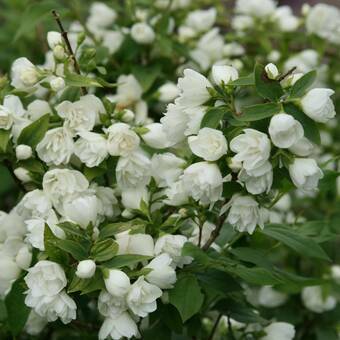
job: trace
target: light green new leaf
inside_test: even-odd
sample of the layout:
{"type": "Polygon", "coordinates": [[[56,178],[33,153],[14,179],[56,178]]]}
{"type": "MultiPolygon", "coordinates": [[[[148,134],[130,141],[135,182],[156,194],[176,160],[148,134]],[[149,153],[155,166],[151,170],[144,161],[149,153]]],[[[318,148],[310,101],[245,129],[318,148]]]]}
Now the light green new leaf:
{"type": "Polygon", "coordinates": [[[156,65],[147,66],[135,65],[132,69],[132,73],[136,78],[141,85],[143,89],[143,92],[147,92],[151,87],[159,75],[160,75],[161,69],[159,65],[155,64],[156,65]]]}
{"type": "Polygon", "coordinates": [[[243,108],[242,113],[242,114],[238,116],[234,116],[237,120],[245,122],[255,121],[264,119],[272,116],[277,113],[281,112],[281,105],[277,103],[266,103],[264,104],[259,104],[246,107],[243,108]]]}
{"type": "Polygon", "coordinates": [[[68,86],[79,87],[103,87],[103,85],[97,80],[99,79],[91,78],[86,76],[73,73],[67,73],[65,76],[65,81],[68,86]]]}
{"type": "Polygon", "coordinates": [[[151,257],[150,256],[136,255],[118,255],[111,259],[111,260],[104,263],[103,264],[104,267],[109,268],[121,268],[127,266],[134,265],[137,263],[145,261],[150,259],[151,257]]]}
{"type": "Polygon", "coordinates": [[[229,83],[228,84],[228,85],[237,86],[251,86],[255,85],[255,82],[254,75],[252,72],[251,74],[247,76],[241,77],[229,83]]]}
{"type": "Polygon", "coordinates": [[[49,118],[50,118],[49,114],[45,114],[37,120],[32,123],[23,129],[18,138],[18,144],[23,144],[31,146],[33,148],[42,140],[49,126],[49,118]]]}
{"type": "Polygon", "coordinates": [[[191,274],[185,274],[179,277],[176,283],[174,288],[169,291],[169,299],[170,303],[176,307],[180,314],[183,322],[186,321],[199,312],[204,300],[204,296],[201,291],[201,289],[195,276],[191,274]]]}
{"type": "Polygon", "coordinates": [[[107,240],[100,241],[95,243],[91,249],[91,254],[94,260],[100,262],[107,261],[111,259],[117,254],[119,246],[118,245],[113,239],[105,239],[107,240]]]}
{"type": "Polygon", "coordinates": [[[27,289],[22,277],[13,283],[11,290],[8,294],[5,299],[5,303],[7,311],[7,315],[8,325],[11,332],[13,336],[17,335],[21,332],[24,327],[28,317],[30,310],[30,308],[26,306],[24,301],[25,297],[24,293],[27,289]]]}
{"type": "Polygon", "coordinates": [[[278,80],[272,80],[268,78],[265,71],[264,66],[258,63],[257,63],[255,67],[254,73],[256,90],[259,95],[266,99],[268,99],[272,101],[278,101],[279,99],[284,93],[280,84],[278,80]]]}
{"type": "Polygon", "coordinates": [[[316,79],[317,73],[316,71],[310,71],[303,76],[295,83],[291,89],[290,97],[293,98],[298,98],[303,96],[306,92],[312,85],[316,79]]]}
{"type": "Polygon", "coordinates": [[[61,264],[66,264],[68,261],[68,255],[56,245],[59,240],[52,232],[50,228],[49,228],[47,224],[45,224],[44,235],[44,244],[45,250],[50,260],[61,264]]]}
{"type": "Polygon", "coordinates": [[[323,249],[314,241],[310,238],[305,236],[300,235],[297,230],[293,230],[291,227],[277,224],[270,224],[265,226],[261,233],[277,240],[294,250],[301,255],[309,257],[323,260],[330,261],[330,259],[323,249]]]}

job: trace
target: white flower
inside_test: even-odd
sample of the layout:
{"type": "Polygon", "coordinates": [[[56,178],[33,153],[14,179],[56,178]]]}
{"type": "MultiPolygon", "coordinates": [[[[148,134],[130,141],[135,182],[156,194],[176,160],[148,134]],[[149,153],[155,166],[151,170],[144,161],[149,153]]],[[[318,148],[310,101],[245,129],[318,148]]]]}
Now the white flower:
{"type": "Polygon", "coordinates": [[[104,106],[99,99],[93,95],[88,95],[81,97],[77,102],[64,101],[56,106],[56,110],[59,116],[64,119],[64,126],[68,128],[73,134],[83,131],[91,131],[95,125],[96,121],[99,120],[99,114],[105,112],[104,106]]]}
{"type": "Polygon", "coordinates": [[[54,169],[46,172],[43,178],[43,182],[42,184],[44,193],[51,199],[54,205],[58,208],[65,197],[74,194],[84,192],[89,187],[89,183],[85,176],[80,172],[75,170],[63,169],[54,169]]]}
{"type": "Polygon", "coordinates": [[[31,310],[25,325],[25,331],[30,335],[31,335],[35,336],[42,332],[47,323],[47,320],[39,315],[33,310],[31,310]]]}
{"type": "Polygon", "coordinates": [[[258,298],[259,304],[265,307],[270,308],[274,308],[280,306],[285,303],[288,297],[285,293],[280,292],[274,289],[270,286],[264,286],[262,287],[261,287],[258,294],[258,298]]]}
{"type": "Polygon", "coordinates": [[[267,161],[262,165],[254,169],[250,170],[241,169],[240,174],[239,172],[238,178],[240,181],[245,183],[246,188],[248,192],[254,195],[260,194],[265,192],[268,193],[271,188],[273,180],[273,171],[271,163],[267,161]]]}
{"type": "Polygon", "coordinates": [[[61,90],[64,89],[65,85],[65,80],[61,77],[53,77],[50,81],[50,86],[53,91],[57,91],[56,92],[61,90]]]}
{"type": "Polygon", "coordinates": [[[328,5],[323,3],[318,3],[309,10],[306,20],[306,25],[307,31],[336,44],[340,44],[340,12],[337,7],[328,5]]]}
{"type": "Polygon", "coordinates": [[[32,254],[30,246],[29,246],[25,244],[25,245],[22,246],[17,253],[15,260],[16,263],[21,269],[26,270],[30,267],[32,260],[32,254]]]}
{"type": "Polygon", "coordinates": [[[232,139],[230,143],[230,149],[238,155],[233,156],[235,162],[242,162],[243,166],[246,170],[251,170],[264,164],[268,159],[270,155],[270,141],[266,134],[253,129],[244,129],[244,133],[232,139]]]}
{"type": "Polygon", "coordinates": [[[126,107],[140,100],[143,92],[143,90],[141,86],[135,77],[131,74],[129,75],[120,75],[117,80],[117,93],[113,99],[117,102],[120,107],[126,107]]]}
{"type": "Polygon", "coordinates": [[[289,148],[295,144],[299,140],[303,137],[304,133],[303,127],[300,122],[293,118],[292,116],[285,113],[280,113],[275,115],[271,118],[268,130],[272,141],[274,145],[280,148],[289,148]]]}
{"type": "Polygon", "coordinates": [[[143,276],[140,276],[132,285],[128,293],[127,298],[127,304],[133,313],[141,317],[146,317],[150,313],[156,310],[157,306],[156,299],[162,296],[162,290],[156,286],[152,284],[150,284],[145,281],[143,276]]]}
{"type": "Polygon", "coordinates": [[[149,198],[149,194],[146,185],[140,185],[142,186],[137,185],[136,187],[126,188],[123,189],[121,195],[121,201],[123,205],[126,209],[140,209],[140,205],[142,200],[146,201],[147,202],[149,198]]]}
{"type": "Polygon", "coordinates": [[[84,230],[91,223],[95,226],[98,212],[97,204],[98,206],[98,201],[96,196],[92,194],[82,194],[76,197],[72,197],[68,200],[63,203],[63,214],[66,219],[80,225],[84,230]]]}
{"type": "Polygon", "coordinates": [[[36,313],[47,320],[49,322],[55,322],[59,317],[64,324],[69,323],[76,318],[76,311],[77,307],[73,299],[63,291],[55,295],[33,296],[30,290],[25,299],[25,304],[30,307],[33,308],[36,313]]]}
{"type": "Polygon", "coordinates": [[[270,63],[265,66],[265,71],[267,75],[268,78],[271,79],[275,80],[279,75],[279,73],[278,69],[275,64],[271,63],[270,63]]]}
{"type": "Polygon", "coordinates": [[[185,139],[185,132],[187,128],[188,118],[183,109],[180,105],[171,103],[167,107],[167,109],[160,121],[162,122],[164,132],[167,134],[167,137],[171,145],[175,145],[185,139]]]}
{"type": "Polygon", "coordinates": [[[188,256],[181,256],[182,249],[184,245],[189,240],[185,236],[181,235],[173,235],[167,234],[162,236],[156,241],[155,246],[155,255],[159,255],[163,253],[167,253],[171,258],[173,262],[172,263],[174,266],[182,268],[186,264],[190,264],[193,259],[188,256]]]}
{"type": "Polygon", "coordinates": [[[247,15],[237,15],[232,18],[231,27],[237,32],[241,34],[243,34],[242,31],[246,30],[254,26],[254,19],[251,17],[247,15]]]}
{"type": "Polygon", "coordinates": [[[96,265],[94,261],[92,260],[83,260],[78,263],[77,269],[75,273],[76,276],[83,279],[91,278],[94,274],[96,270],[96,265]]]}
{"type": "Polygon", "coordinates": [[[306,138],[307,137],[302,137],[302,138],[296,141],[289,149],[292,153],[301,157],[305,157],[310,155],[315,149],[315,145],[306,138]]]}
{"type": "Polygon", "coordinates": [[[166,148],[169,144],[166,133],[164,132],[163,125],[160,123],[153,123],[145,126],[149,131],[143,134],[142,133],[142,138],[146,144],[153,148],[157,149],[161,149],[166,148]]]}
{"type": "Polygon", "coordinates": [[[98,337],[99,337],[99,340],[105,340],[110,336],[112,340],[117,340],[121,339],[125,337],[129,339],[138,336],[139,332],[138,333],[138,328],[135,322],[127,312],[122,312],[119,316],[115,317],[106,318],[100,329],[98,337]]]}
{"type": "Polygon", "coordinates": [[[162,102],[167,103],[171,102],[178,96],[180,92],[177,86],[172,82],[167,82],[161,86],[158,90],[159,94],[159,100],[162,102]]]}
{"type": "Polygon", "coordinates": [[[105,31],[103,35],[102,41],[102,45],[108,49],[111,55],[112,54],[113,54],[119,50],[124,40],[124,36],[121,32],[117,31],[105,31]]]}
{"type": "Polygon", "coordinates": [[[61,33],[54,31],[49,31],[47,34],[47,41],[50,49],[54,49],[57,45],[62,45],[63,43],[63,39],[61,33]]]}
{"type": "Polygon", "coordinates": [[[155,37],[155,33],[152,28],[152,27],[145,23],[141,22],[140,23],[136,23],[132,26],[131,31],[131,36],[133,40],[140,44],[150,44],[154,41],[155,37]]]}
{"type": "Polygon", "coordinates": [[[207,161],[215,161],[217,160],[227,153],[228,148],[226,139],[222,132],[218,130],[206,127],[199,131],[198,136],[190,136],[188,139],[188,143],[191,150],[195,155],[200,157],[207,161]]]}
{"type": "Polygon", "coordinates": [[[13,171],[15,176],[23,183],[27,183],[31,181],[32,179],[30,174],[28,170],[22,167],[18,167],[13,171]]]}
{"type": "Polygon", "coordinates": [[[129,234],[129,230],[115,235],[117,244],[118,242],[119,248],[118,253],[119,255],[124,254],[131,254],[147,256],[154,256],[154,243],[153,239],[150,235],[146,234],[138,234],[140,233],[133,234],[129,234]]]}
{"type": "Polygon", "coordinates": [[[188,194],[185,189],[182,180],[178,180],[178,181],[172,183],[165,189],[164,194],[168,197],[165,201],[166,204],[172,206],[180,206],[188,202],[188,194]]]}
{"type": "Polygon", "coordinates": [[[102,2],[95,2],[91,4],[90,11],[90,16],[89,16],[87,24],[91,26],[97,26],[101,28],[104,28],[109,26],[116,20],[117,16],[117,14],[114,9],[113,9],[102,2]]]}
{"type": "Polygon", "coordinates": [[[274,63],[279,61],[281,57],[281,53],[277,50],[273,50],[268,54],[267,58],[269,61],[274,63]]]}
{"type": "Polygon", "coordinates": [[[180,175],[183,173],[183,169],[186,163],[184,160],[178,157],[171,153],[163,153],[161,154],[154,154],[151,160],[152,177],[156,180],[156,183],[161,187],[165,187],[170,185],[179,179],[180,175]]]}
{"type": "Polygon", "coordinates": [[[107,290],[102,290],[99,295],[98,300],[98,309],[101,315],[105,316],[106,317],[115,317],[119,315],[127,309],[125,298],[124,294],[119,296],[118,295],[114,295],[114,296],[106,291],[107,290]]]}
{"type": "Polygon", "coordinates": [[[122,116],[121,118],[123,122],[130,123],[134,120],[135,116],[134,112],[128,109],[124,109],[123,112],[122,116]]]}
{"type": "Polygon", "coordinates": [[[152,271],[145,276],[146,280],[162,289],[168,289],[173,287],[173,285],[176,281],[176,273],[174,269],[169,265],[172,263],[172,259],[168,254],[164,253],[155,257],[147,266],[143,267],[147,269],[152,269],[152,271]]]}
{"type": "Polygon", "coordinates": [[[14,121],[13,116],[10,110],[9,109],[2,105],[0,105],[0,129],[8,130],[11,129],[12,126],[14,121]]]}
{"type": "Polygon", "coordinates": [[[294,31],[298,28],[299,24],[299,19],[295,16],[293,14],[291,7],[287,6],[279,6],[275,11],[273,19],[277,22],[279,29],[284,32],[290,32],[294,31]]]}
{"type": "Polygon", "coordinates": [[[13,259],[8,256],[3,256],[5,255],[1,254],[0,263],[0,296],[3,297],[9,292],[12,284],[20,275],[21,270],[20,268],[13,259]]]}
{"type": "Polygon", "coordinates": [[[254,0],[237,0],[236,5],[236,12],[243,14],[257,17],[262,18],[271,15],[274,11],[276,7],[275,1],[271,0],[260,0],[262,1],[254,0]]]}
{"type": "Polygon", "coordinates": [[[293,68],[294,67],[296,67],[297,72],[306,73],[319,66],[319,55],[317,51],[310,49],[301,52],[291,57],[286,61],[284,65],[284,69],[287,71],[293,68]]]}
{"type": "Polygon", "coordinates": [[[25,281],[29,289],[29,293],[33,298],[45,296],[53,296],[61,292],[65,288],[67,284],[67,280],[63,268],[58,264],[54,262],[44,260],[40,261],[28,270],[28,273],[25,277],[25,281]]]}
{"type": "Polygon", "coordinates": [[[129,277],[122,271],[117,269],[109,269],[107,275],[104,279],[105,286],[107,290],[111,295],[119,297],[122,296],[126,295],[129,290],[131,285],[129,277]]]}
{"type": "Polygon", "coordinates": [[[338,284],[340,284],[340,265],[332,265],[331,268],[331,276],[334,281],[338,284]]]}
{"type": "Polygon", "coordinates": [[[211,88],[212,86],[208,79],[199,73],[191,69],[184,69],[184,77],[178,79],[178,86],[181,92],[180,96],[177,100],[179,104],[185,108],[194,107],[200,106],[206,102],[210,97],[210,95],[207,89],[209,87],[211,88]]]}
{"type": "MultiPolygon", "coordinates": [[[[197,46],[198,50],[204,53],[207,57],[209,62],[209,66],[213,64],[213,62],[218,60],[222,58],[223,54],[224,39],[220,33],[219,32],[219,28],[215,27],[203,35],[198,42],[197,46]]],[[[199,60],[198,58],[198,63],[200,64],[199,60]]]]}
{"type": "Polygon", "coordinates": [[[107,141],[107,148],[110,155],[115,156],[125,156],[137,149],[140,143],[140,139],[136,133],[132,130],[128,124],[122,123],[115,123],[108,128],[107,133],[108,134],[107,141]]]}
{"type": "Polygon", "coordinates": [[[225,44],[223,48],[223,55],[227,57],[244,55],[245,51],[245,50],[243,46],[236,42],[230,42],[232,43],[225,44]]]}
{"type": "Polygon", "coordinates": [[[17,160],[24,160],[29,159],[32,155],[32,148],[28,145],[20,144],[22,145],[18,145],[15,149],[16,156],[17,160]]]}
{"type": "Polygon", "coordinates": [[[74,143],[71,135],[68,129],[66,129],[63,127],[59,127],[47,131],[43,139],[39,143],[36,148],[37,153],[40,159],[49,164],[59,165],[68,163],[73,153],[74,149],[74,143]]]}
{"type": "Polygon", "coordinates": [[[293,182],[296,187],[308,191],[314,190],[317,188],[319,179],[323,178],[323,172],[318,166],[314,159],[302,158],[295,158],[293,163],[289,165],[289,173],[291,178],[293,182]]]}
{"type": "Polygon", "coordinates": [[[262,229],[264,226],[262,217],[258,202],[251,196],[244,196],[234,195],[230,201],[222,209],[221,214],[226,210],[230,208],[227,218],[227,222],[231,224],[237,231],[242,232],[247,232],[250,234],[252,234],[258,224],[262,229]]]}
{"type": "Polygon", "coordinates": [[[100,134],[92,132],[85,131],[78,133],[80,137],[74,145],[74,152],[76,156],[80,159],[82,163],[86,164],[87,167],[94,167],[99,165],[108,155],[107,146],[107,142],[104,136],[100,134]]]}
{"type": "Polygon", "coordinates": [[[118,186],[122,188],[131,188],[148,184],[150,180],[151,174],[151,163],[146,153],[140,150],[138,150],[129,154],[128,156],[119,158],[116,168],[116,172],[117,182],[118,186]]]}
{"type": "Polygon", "coordinates": [[[293,340],[295,336],[295,330],[294,326],[288,323],[284,322],[275,322],[273,323],[272,323],[268,326],[264,328],[264,332],[266,332],[266,336],[261,337],[260,340],[293,340]]]}
{"type": "Polygon", "coordinates": [[[215,8],[209,8],[211,9],[203,10],[196,10],[189,13],[185,21],[185,24],[193,29],[198,32],[203,32],[209,30],[214,24],[216,20],[216,18],[217,12],[215,8]]]}
{"type": "Polygon", "coordinates": [[[109,187],[99,186],[92,183],[91,185],[91,189],[93,189],[97,198],[97,206],[98,214],[102,216],[108,217],[112,217],[118,214],[119,212],[118,201],[116,197],[113,189],[109,187]]]}
{"type": "Polygon", "coordinates": [[[217,165],[212,163],[204,162],[199,162],[191,165],[185,169],[182,178],[184,187],[186,191],[194,200],[199,201],[203,205],[207,205],[215,202],[221,199],[223,186],[223,181],[221,173],[217,165]]]}
{"type": "Polygon", "coordinates": [[[312,287],[307,287],[303,288],[302,293],[302,300],[306,308],[316,313],[322,313],[334,309],[337,303],[336,298],[330,295],[326,296],[324,296],[321,286],[310,286],[312,287]]]}
{"type": "Polygon", "coordinates": [[[27,116],[33,121],[34,121],[46,114],[51,114],[52,112],[52,110],[48,102],[43,100],[37,99],[36,99],[27,106],[27,116]]]}
{"type": "Polygon", "coordinates": [[[22,57],[15,60],[12,65],[11,70],[11,85],[17,89],[23,91],[29,91],[38,83],[39,79],[39,75],[37,70],[35,66],[26,58],[22,57]]]}
{"type": "Polygon", "coordinates": [[[307,93],[301,100],[302,110],[303,108],[304,113],[312,119],[318,122],[325,123],[331,119],[335,117],[336,114],[334,105],[330,97],[330,96],[334,94],[334,91],[330,89],[318,88],[314,88],[307,93]]]}
{"type": "Polygon", "coordinates": [[[239,77],[237,69],[231,66],[221,65],[214,65],[212,68],[212,76],[216,85],[228,84],[230,82],[235,80],[239,77]]]}

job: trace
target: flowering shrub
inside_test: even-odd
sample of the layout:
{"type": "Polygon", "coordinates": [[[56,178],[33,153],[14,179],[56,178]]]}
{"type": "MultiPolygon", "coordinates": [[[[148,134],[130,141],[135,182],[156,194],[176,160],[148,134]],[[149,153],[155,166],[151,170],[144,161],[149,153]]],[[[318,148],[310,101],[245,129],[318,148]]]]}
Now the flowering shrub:
{"type": "MultiPolygon", "coordinates": [[[[2,78],[0,116],[0,158],[16,179],[21,195],[15,206],[0,215],[0,310],[1,334],[17,336],[89,338],[110,339],[132,338],[183,339],[336,339],[340,311],[337,305],[340,273],[337,265],[336,242],[340,213],[336,189],[338,172],[335,166],[337,145],[325,145],[325,139],[337,128],[334,100],[338,96],[330,87],[328,69],[320,55],[326,51],[303,50],[291,55],[288,44],[300,40],[294,34],[303,23],[307,28],[303,35],[334,48],[340,39],[340,12],[326,5],[304,8],[304,18],[297,18],[288,6],[278,7],[272,0],[238,0],[227,36],[221,33],[226,29],[217,19],[227,14],[218,6],[206,9],[196,8],[189,0],[157,1],[153,4],[114,9],[103,3],[93,3],[85,25],[73,21],[67,33],[59,13],[52,12],[61,31],[48,31],[46,63],[39,66],[22,56],[12,63],[9,78],[2,78]],[[271,39],[278,36],[282,38],[274,51],[271,39]],[[252,35],[265,30],[266,34],[255,40],[252,35]]],[[[329,67],[338,62],[331,55],[329,67]]]]}

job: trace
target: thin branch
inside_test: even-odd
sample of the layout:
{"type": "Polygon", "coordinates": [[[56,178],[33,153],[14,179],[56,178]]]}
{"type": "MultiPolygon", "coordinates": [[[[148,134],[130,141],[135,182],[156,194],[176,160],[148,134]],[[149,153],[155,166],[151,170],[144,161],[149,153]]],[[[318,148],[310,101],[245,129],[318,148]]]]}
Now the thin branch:
{"type": "Polygon", "coordinates": [[[279,82],[281,81],[293,73],[297,68],[296,66],[294,67],[287,72],[285,73],[277,79],[279,82]]]}
{"type": "MultiPolygon", "coordinates": [[[[54,10],[52,10],[52,13],[59,27],[60,31],[61,34],[66,45],[68,52],[68,53],[71,58],[72,59],[75,71],[80,75],[81,75],[80,69],[69,40],[67,31],[65,31],[58,12],[54,10]]],[[[85,87],[82,87],[80,88],[83,95],[87,94],[87,91],[85,87]]]]}
{"type": "Polygon", "coordinates": [[[213,340],[215,333],[218,327],[218,325],[222,317],[222,314],[219,314],[216,320],[215,321],[215,322],[209,336],[207,340],[213,340]]]}
{"type": "Polygon", "coordinates": [[[218,224],[217,224],[215,229],[212,232],[209,238],[205,244],[203,245],[202,249],[206,251],[207,250],[208,250],[211,245],[219,235],[222,227],[224,223],[225,219],[224,216],[221,216],[219,219],[218,224]]]}

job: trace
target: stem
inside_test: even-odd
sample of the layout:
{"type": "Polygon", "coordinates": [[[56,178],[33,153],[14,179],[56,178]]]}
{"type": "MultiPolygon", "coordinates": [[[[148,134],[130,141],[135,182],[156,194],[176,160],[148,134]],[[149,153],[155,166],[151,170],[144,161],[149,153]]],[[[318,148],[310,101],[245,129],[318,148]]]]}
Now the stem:
{"type": "Polygon", "coordinates": [[[219,235],[222,227],[224,223],[225,219],[223,216],[221,216],[216,227],[211,234],[207,242],[203,245],[202,249],[206,251],[207,250],[208,250],[211,245],[219,235]]]}
{"type": "Polygon", "coordinates": [[[294,67],[287,72],[285,73],[277,79],[279,82],[286,78],[287,77],[295,71],[297,67],[296,66],[294,67]]]}
{"type": "Polygon", "coordinates": [[[232,328],[231,321],[230,322],[230,317],[228,314],[227,318],[228,322],[228,333],[230,333],[230,335],[231,339],[232,339],[234,340],[235,338],[232,328]]]}
{"type": "MultiPolygon", "coordinates": [[[[73,51],[69,40],[67,31],[65,31],[59,16],[58,12],[54,10],[52,10],[52,13],[58,25],[62,36],[67,48],[69,56],[70,56],[73,62],[74,68],[77,74],[81,75],[80,68],[73,51]]],[[[87,91],[85,87],[82,87],[80,88],[83,95],[87,94],[87,91]]]]}
{"type": "Polygon", "coordinates": [[[222,314],[220,313],[215,321],[215,322],[212,329],[210,334],[207,340],[213,340],[215,333],[218,327],[218,325],[222,316],[222,314]]]}

